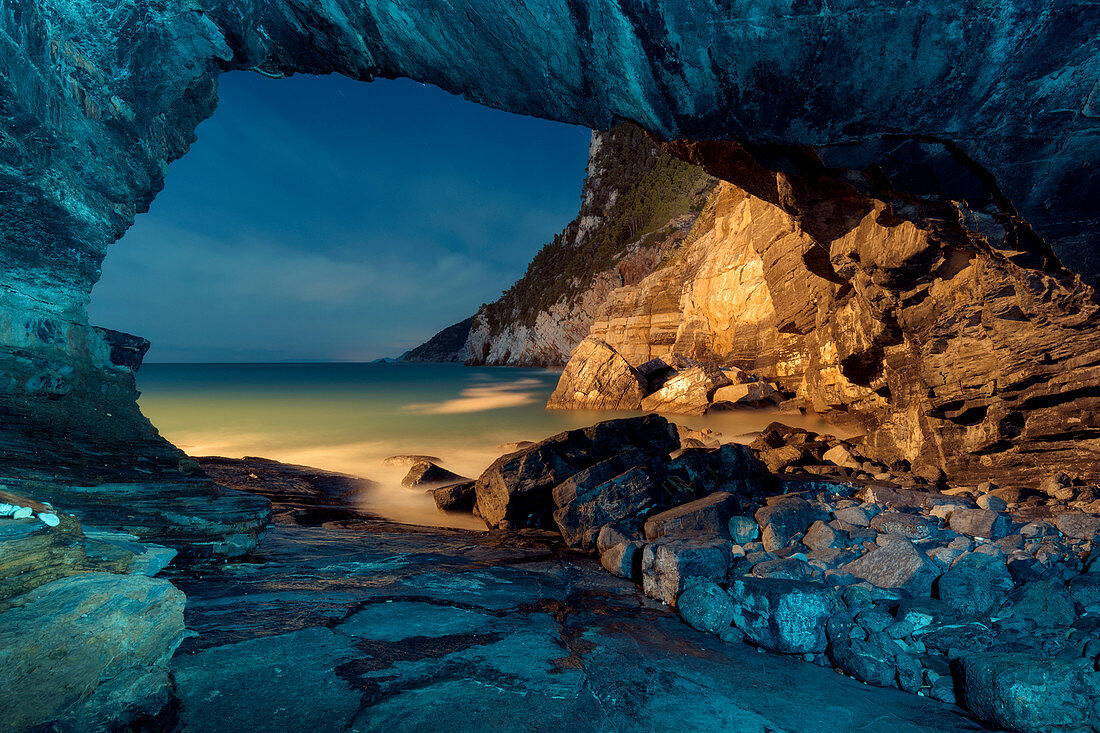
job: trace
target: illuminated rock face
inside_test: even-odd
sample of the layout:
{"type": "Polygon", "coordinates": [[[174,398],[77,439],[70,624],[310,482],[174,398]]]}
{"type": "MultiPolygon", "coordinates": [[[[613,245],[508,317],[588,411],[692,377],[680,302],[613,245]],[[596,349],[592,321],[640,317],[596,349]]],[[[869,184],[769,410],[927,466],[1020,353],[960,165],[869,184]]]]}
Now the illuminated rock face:
{"type": "MultiPolygon", "coordinates": [[[[819,223],[804,215],[801,219],[730,184],[721,183],[682,246],[641,283],[613,291],[591,328],[590,339],[604,345],[603,361],[619,358],[635,368],[666,354],[714,365],[739,367],[779,384],[820,414],[856,424],[867,435],[866,451],[887,462],[904,459],[916,466],[944,467],[955,481],[1033,487],[1061,466],[1091,481],[1100,476],[1100,337],[1092,289],[1071,275],[1017,265],[975,236],[944,245],[925,227],[885,218],[880,203],[851,230],[822,248],[807,231],[819,223]]],[[[587,351],[578,348],[564,374],[571,376],[570,394],[585,395],[588,402],[552,406],[575,407],[613,403],[606,378],[587,351]],[[577,376],[595,374],[588,383],[577,376]]]]}
{"type": "MultiPolygon", "coordinates": [[[[609,2],[605,0],[486,0],[294,3],[281,0],[213,3],[33,0],[0,8],[0,151],[0,384],[5,408],[0,423],[0,477],[30,495],[53,496],[57,486],[103,485],[120,479],[148,487],[139,498],[215,496],[214,486],[178,470],[180,454],[162,441],[135,409],[131,365],[112,362],[110,344],[87,323],[85,307],[108,245],[121,235],[161,188],[168,162],[185,153],[198,123],[214,111],[218,73],[246,68],[270,75],[340,72],[354,78],[408,76],[510,111],[607,128],[618,119],[632,119],[664,139],[733,139],[737,145],[677,144],[669,149],[789,212],[826,249],[858,229],[871,211],[882,221],[913,221],[949,242],[974,232],[987,238],[995,253],[1044,277],[1060,267],[1048,249],[1092,283],[1100,272],[1091,250],[1099,220],[1099,19],[1090,3],[932,2],[609,2]],[[155,465],[135,474],[128,455],[140,455],[155,465]]],[[[165,505],[142,510],[131,526],[175,527],[180,537],[207,524],[165,514],[165,505]]],[[[234,545],[263,524],[236,519],[206,533],[211,546],[234,545]]],[[[780,319],[809,317],[808,311],[795,309],[780,319]]],[[[88,499],[89,513],[106,500],[88,499]]]]}

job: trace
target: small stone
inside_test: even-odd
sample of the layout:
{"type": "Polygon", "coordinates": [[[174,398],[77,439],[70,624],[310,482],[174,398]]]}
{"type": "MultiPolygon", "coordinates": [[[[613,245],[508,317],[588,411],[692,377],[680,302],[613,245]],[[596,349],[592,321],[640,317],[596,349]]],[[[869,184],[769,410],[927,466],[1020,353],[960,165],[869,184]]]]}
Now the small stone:
{"type": "Polygon", "coordinates": [[[868,527],[870,522],[870,517],[867,511],[860,506],[856,505],[838,509],[834,511],[834,516],[841,521],[859,527],[868,527]]]}
{"type": "Polygon", "coordinates": [[[52,513],[40,513],[37,518],[44,524],[49,527],[55,527],[59,525],[60,521],[57,515],[52,513]]]}
{"type": "Polygon", "coordinates": [[[838,445],[825,452],[822,456],[824,460],[839,466],[857,469],[861,469],[861,463],[847,448],[842,445],[838,445]]]}
{"type": "Polygon", "coordinates": [[[1100,516],[1078,512],[1066,512],[1055,518],[1055,524],[1060,531],[1067,536],[1078,539],[1093,540],[1100,532],[1100,516]]]}
{"type": "Polygon", "coordinates": [[[752,517],[740,516],[733,516],[728,523],[728,528],[732,541],[739,545],[744,545],[754,541],[759,537],[760,530],[759,526],[752,517]]]}
{"type": "Polygon", "coordinates": [[[977,503],[980,508],[993,511],[1003,511],[1007,509],[1008,505],[1004,499],[991,495],[987,494],[979,497],[977,503]]]}
{"type": "Polygon", "coordinates": [[[696,629],[720,636],[731,625],[736,611],[729,594],[713,582],[701,582],[690,586],[681,593],[677,601],[677,607],[684,621],[696,629]]]}
{"type": "Polygon", "coordinates": [[[16,520],[30,518],[33,514],[33,510],[29,507],[18,507],[12,512],[11,517],[16,520]]]}
{"type": "Polygon", "coordinates": [[[988,539],[997,539],[1006,535],[1010,525],[1007,516],[987,509],[978,509],[956,508],[949,517],[948,523],[951,530],[961,534],[988,539]]]}
{"type": "Polygon", "coordinates": [[[951,569],[936,581],[937,596],[951,608],[965,615],[986,615],[998,606],[1013,587],[1013,581],[1004,563],[988,555],[974,552],[964,555],[955,562],[951,569]]]}

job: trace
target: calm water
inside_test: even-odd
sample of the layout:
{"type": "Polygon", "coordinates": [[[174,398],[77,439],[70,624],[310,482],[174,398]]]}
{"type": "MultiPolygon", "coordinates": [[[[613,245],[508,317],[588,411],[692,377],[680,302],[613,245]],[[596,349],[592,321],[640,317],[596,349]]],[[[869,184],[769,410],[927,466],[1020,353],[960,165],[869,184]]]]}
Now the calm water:
{"type": "MultiPolygon", "coordinates": [[[[348,473],[375,481],[378,485],[361,496],[362,508],[398,521],[485,529],[479,519],[439,513],[423,491],[407,489],[399,484],[408,468],[382,466],[383,459],[394,454],[424,454],[440,457],[444,466],[462,475],[475,477],[503,451],[497,446],[510,441],[542,439],[558,432],[617,416],[612,413],[546,411],[544,405],[560,373],[542,369],[476,368],[437,364],[325,364],[146,364],[139,373],[140,406],[165,437],[192,455],[258,456],[348,473]]],[[[701,417],[673,417],[679,423],[716,430],[732,441],[777,419],[770,411],[748,411],[701,417]]],[[[820,429],[821,423],[803,418],[799,423],[820,429]]],[[[790,424],[795,418],[782,416],[790,424]]]]}

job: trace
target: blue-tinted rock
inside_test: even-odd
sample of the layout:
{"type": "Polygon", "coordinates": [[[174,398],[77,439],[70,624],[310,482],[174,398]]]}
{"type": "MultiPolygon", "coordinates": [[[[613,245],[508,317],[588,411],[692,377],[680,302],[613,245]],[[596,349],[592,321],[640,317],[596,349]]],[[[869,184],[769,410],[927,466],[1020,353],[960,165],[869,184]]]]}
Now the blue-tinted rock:
{"type": "Polygon", "coordinates": [[[839,609],[839,601],[833,588],[822,584],[792,580],[751,578],[738,578],[730,583],[729,593],[736,610],[733,622],[752,643],[769,650],[797,654],[823,652],[827,646],[826,626],[828,619],[839,609]]]}
{"type": "Polygon", "coordinates": [[[694,628],[716,635],[722,635],[730,626],[735,614],[735,607],[727,592],[714,583],[703,582],[690,586],[677,599],[677,608],[682,618],[694,628]]]}
{"type": "Polygon", "coordinates": [[[961,659],[962,704],[983,721],[1014,731],[1056,731],[1068,733],[1088,733],[1098,721],[1095,703],[1100,693],[1100,677],[1089,660],[1064,661],[1038,658],[1030,654],[1008,654],[986,653],[966,656],[961,659]]]}
{"type": "Polygon", "coordinates": [[[959,613],[970,615],[986,615],[999,606],[1004,599],[1007,592],[1013,589],[1013,581],[1003,561],[982,553],[968,553],[957,560],[948,571],[936,580],[936,591],[940,600],[959,613]]]}
{"type": "Polygon", "coordinates": [[[732,543],[724,540],[684,539],[662,539],[645,546],[642,557],[642,585],[646,595],[672,605],[683,590],[697,582],[720,582],[724,580],[732,562],[732,543]]]}
{"type": "Polygon", "coordinates": [[[886,535],[888,539],[865,555],[842,566],[839,571],[869,582],[879,588],[900,590],[914,597],[926,597],[930,595],[933,582],[943,571],[908,539],[886,535]]]}
{"type": "Polygon", "coordinates": [[[16,606],[0,613],[0,720],[15,731],[52,721],[71,719],[70,726],[92,716],[97,727],[113,719],[125,724],[146,714],[155,714],[168,700],[167,661],[184,637],[184,594],[163,580],[137,575],[87,573],[49,582],[12,601],[16,606]],[[102,684],[107,686],[98,698],[90,699],[102,684]],[[109,701],[113,707],[100,708],[109,701]]]}
{"type": "Polygon", "coordinates": [[[836,666],[853,677],[863,682],[881,687],[893,686],[895,682],[896,668],[893,657],[896,651],[869,641],[851,638],[836,641],[829,647],[829,655],[836,666]]]}

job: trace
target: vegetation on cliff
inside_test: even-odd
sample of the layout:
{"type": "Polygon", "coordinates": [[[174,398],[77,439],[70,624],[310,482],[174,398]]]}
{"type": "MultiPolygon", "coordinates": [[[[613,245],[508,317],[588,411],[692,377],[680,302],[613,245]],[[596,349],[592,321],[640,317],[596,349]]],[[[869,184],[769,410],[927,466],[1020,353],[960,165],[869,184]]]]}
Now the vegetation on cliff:
{"type": "Polygon", "coordinates": [[[572,302],[587,289],[597,275],[611,268],[633,247],[647,245],[672,232],[671,221],[686,214],[697,215],[716,181],[698,167],[664,153],[640,128],[626,122],[605,133],[595,133],[579,216],[535,255],[523,277],[492,303],[483,305],[478,314],[493,333],[512,323],[533,326],[539,313],[563,299],[572,302]]]}

